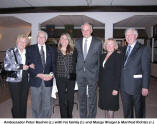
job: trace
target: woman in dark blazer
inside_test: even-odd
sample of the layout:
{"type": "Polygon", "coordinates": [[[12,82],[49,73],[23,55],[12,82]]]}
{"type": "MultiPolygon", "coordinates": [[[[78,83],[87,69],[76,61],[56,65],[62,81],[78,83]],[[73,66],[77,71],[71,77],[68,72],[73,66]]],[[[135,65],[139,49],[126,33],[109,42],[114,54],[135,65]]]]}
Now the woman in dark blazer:
{"type": "MultiPolygon", "coordinates": [[[[23,34],[19,35],[18,35],[16,43],[16,47],[8,49],[6,52],[6,55],[4,59],[4,66],[5,70],[9,72],[6,80],[8,83],[9,88],[13,105],[12,108],[12,114],[13,118],[26,118],[27,112],[26,114],[27,108],[27,102],[29,85],[28,82],[28,75],[27,71],[29,67],[29,66],[25,64],[26,62],[26,58],[25,53],[26,55],[26,50],[25,48],[27,44],[28,40],[27,36],[23,34]]],[[[32,65],[31,67],[33,67],[32,65]]]]}
{"type": "Polygon", "coordinates": [[[117,111],[119,108],[119,91],[120,79],[120,75],[121,69],[120,71],[121,63],[121,53],[118,49],[118,46],[115,40],[111,38],[107,40],[106,40],[103,47],[105,51],[101,56],[100,63],[99,80],[98,84],[99,86],[99,107],[104,110],[105,110],[105,117],[109,118],[113,118],[114,116],[114,111],[117,111]]]}
{"type": "Polygon", "coordinates": [[[59,100],[60,110],[61,118],[72,118],[72,114],[74,101],[74,94],[75,80],[75,76],[76,58],[76,50],[74,50],[74,47],[72,43],[72,40],[69,34],[67,33],[61,34],[58,46],[57,54],[56,71],[56,82],[58,90],[59,100]]]}

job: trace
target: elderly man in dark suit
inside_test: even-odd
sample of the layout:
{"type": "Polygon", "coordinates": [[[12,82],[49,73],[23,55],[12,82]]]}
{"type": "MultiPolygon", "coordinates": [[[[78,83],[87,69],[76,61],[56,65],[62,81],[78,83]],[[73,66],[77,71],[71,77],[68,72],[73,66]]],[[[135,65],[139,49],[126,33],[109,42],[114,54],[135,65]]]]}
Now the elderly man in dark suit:
{"type": "Polygon", "coordinates": [[[27,55],[27,60],[28,65],[30,63],[34,64],[34,68],[29,68],[30,77],[31,93],[32,111],[32,117],[37,118],[50,118],[52,113],[52,102],[51,95],[53,82],[53,78],[55,73],[56,68],[55,61],[55,52],[53,48],[45,44],[45,43],[47,39],[47,33],[43,31],[39,31],[37,37],[37,41],[38,43],[29,47],[28,50],[29,51],[27,55]]]}
{"type": "Polygon", "coordinates": [[[124,116],[126,118],[133,118],[134,116],[134,107],[135,109],[135,117],[137,118],[141,118],[145,117],[145,96],[149,95],[148,94],[149,83],[150,75],[150,52],[147,46],[141,45],[141,44],[137,42],[138,32],[134,28],[130,28],[126,30],[125,35],[126,40],[128,44],[128,46],[127,46],[122,49],[123,57],[123,65],[121,75],[121,93],[123,106],[124,116]]]}
{"type": "Polygon", "coordinates": [[[81,27],[83,37],[75,41],[75,46],[77,50],[78,55],[77,57],[77,61],[76,70],[78,87],[79,99],[80,117],[83,118],[94,118],[96,117],[97,107],[97,97],[96,88],[98,79],[99,67],[100,59],[100,55],[102,51],[102,42],[93,36],[91,36],[93,29],[92,31],[92,26],[88,23],[84,23],[81,27]],[[87,106],[87,99],[88,101],[88,109],[87,106]]]}

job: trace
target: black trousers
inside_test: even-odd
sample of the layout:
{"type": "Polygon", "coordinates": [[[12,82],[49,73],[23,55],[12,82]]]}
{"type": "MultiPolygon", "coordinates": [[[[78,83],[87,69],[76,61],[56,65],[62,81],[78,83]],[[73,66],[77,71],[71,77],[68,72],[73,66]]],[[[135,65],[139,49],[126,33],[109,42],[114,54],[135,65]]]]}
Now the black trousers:
{"type": "Polygon", "coordinates": [[[135,117],[138,118],[145,118],[145,98],[146,97],[142,96],[141,92],[138,93],[134,95],[131,95],[123,91],[121,91],[122,102],[123,106],[124,117],[127,118],[133,118],[134,116],[134,110],[135,112],[135,117]]]}
{"type": "Polygon", "coordinates": [[[61,118],[72,118],[72,114],[74,102],[74,93],[75,81],[72,81],[65,78],[56,78],[56,82],[58,90],[59,101],[60,109],[61,118]]]}
{"type": "Polygon", "coordinates": [[[25,72],[23,75],[23,79],[22,81],[17,83],[9,82],[8,83],[9,88],[12,101],[12,114],[13,118],[26,118],[27,112],[27,103],[28,93],[29,87],[27,74],[25,72]]]}

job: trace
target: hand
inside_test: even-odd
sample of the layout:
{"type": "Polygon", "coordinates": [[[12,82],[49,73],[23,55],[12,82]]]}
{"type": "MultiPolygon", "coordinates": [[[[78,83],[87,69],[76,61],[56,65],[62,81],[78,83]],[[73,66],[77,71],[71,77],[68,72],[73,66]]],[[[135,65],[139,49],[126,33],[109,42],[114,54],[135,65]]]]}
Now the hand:
{"type": "Polygon", "coordinates": [[[118,94],[118,91],[117,90],[113,90],[112,92],[112,96],[113,94],[114,96],[118,94]]]}
{"type": "Polygon", "coordinates": [[[23,70],[28,70],[29,66],[25,65],[23,65],[23,70]]]}
{"type": "Polygon", "coordinates": [[[149,92],[148,93],[148,89],[144,88],[142,88],[142,96],[147,96],[149,92]]]}
{"type": "Polygon", "coordinates": [[[51,80],[53,77],[49,74],[44,74],[44,80],[47,81],[51,80]]]}
{"type": "Polygon", "coordinates": [[[41,78],[42,80],[47,81],[51,80],[53,77],[51,75],[47,74],[43,74],[39,73],[38,75],[37,73],[37,77],[41,78]]]}
{"type": "Polygon", "coordinates": [[[35,69],[35,65],[34,64],[30,64],[29,67],[33,69],[35,69]]]}
{"type": "Polygon", "coordinates": [[[44,79],[44,74],[41,73],[37,74],[36,78],[37,77],[38,77],[42,79],[43,81],[44,79]]]}

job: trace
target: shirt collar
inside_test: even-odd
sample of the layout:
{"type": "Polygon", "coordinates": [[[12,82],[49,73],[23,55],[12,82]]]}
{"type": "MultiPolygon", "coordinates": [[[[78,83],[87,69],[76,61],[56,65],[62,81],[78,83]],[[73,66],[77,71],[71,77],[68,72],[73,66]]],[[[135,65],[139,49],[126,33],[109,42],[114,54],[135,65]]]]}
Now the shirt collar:
{"type": "MultiPolygon", "coordinates": [[[[42,47],[40,46],[42,45],[38,44],[39,49],[42,47]]],[[[46,46],[45,44],[41,46],[43,46],[44,49],[46,46]]]]}
{"type": "Polygon", "coordinates": [[[135,41],[132,45],[128,45],[132,47],[130,48],[134,48],[134,47],[137,41],[135,41]]]}
{"type": "Polygon", "coordinates": [[[27,54],[26,53],[26,49],[22,50],[24,51],[22,52],[17,48],[20,54],[21,55],[27,54]]]}
{"type": "Polygon", "coordinates": [[[87,38],[83,37],[83,40],[87,40],[86,39],[90,41],[92,40],[92,36],[91,36],[87,38]]]}

